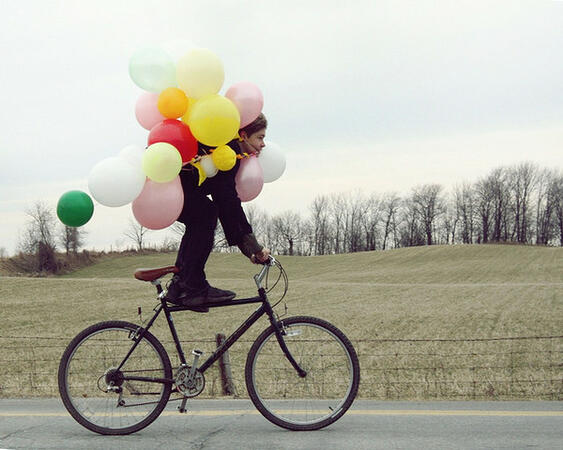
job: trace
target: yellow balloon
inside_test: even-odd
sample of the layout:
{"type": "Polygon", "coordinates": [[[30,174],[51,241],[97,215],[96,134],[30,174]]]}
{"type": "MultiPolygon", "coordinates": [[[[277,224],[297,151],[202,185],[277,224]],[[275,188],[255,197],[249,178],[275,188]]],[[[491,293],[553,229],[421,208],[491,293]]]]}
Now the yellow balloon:
{"type": "Polygon", "coordinates": [[[220,95],[215,94],[207,96],[198,100],[190,109],[188,124],[193,135],[199,142],[212,147],[217,147],[225,144],[237,136],[240,124],[240,115],[238,110],[232,101],[220,95]]]}
{"type": "Polygon", "coordinates": [[[228,145],[224,145],[215,149],[212,154],[212,158],[213,162],[217,168],[222,171],[227,171],[232,169],[236,163],[236,154],[228,145]]]}
{"type": "Polygon", "coordinates": [[[174,119],[181,117],[186,113],[189,104],[188,99],[184,92],[181,89],[170,87],[161,92],[159,96],[157,106],[161,114],[167,118],[174,119]]]}
{"type": "Polygon", "coordinates": [[[188,97],[187,99],[188,101],[188,105],[186,111],[182,117],[181,116],[181,121],[185,123],[187,125],[189,125],[189,116],[192,106],[195,104],[196,100],[188,97]]]}
{"type": "Polygon", "coordinates": [[[207,49],[198,48],[192,50],[179,59],[176,66],[176,73],[178,85],[189,97],[198,99],[204,96],[218,93],[222,86],[224,81],[224,70],[222,62],[214,53],[207,49]]]}
{"type": "Polygon", "coordinates": [[[178,150],[171,144],[164,142],[158,142],[149,146],[143,155],[142,168],[146,176],[155,182],[160,183],[166,183],[172,181],[180,172],[182,165],[182,159],[178,150]]]}
{"type": "Polygon", "coordinates": [[[200,161],[196,161],[198,162],[191,163],[198,171],[198,175],[199,177],[198,182],[198,186],[202,186],[201,185],[205,180],[207,178],[206,174],[201,165],[201,163],[200,161]]]}

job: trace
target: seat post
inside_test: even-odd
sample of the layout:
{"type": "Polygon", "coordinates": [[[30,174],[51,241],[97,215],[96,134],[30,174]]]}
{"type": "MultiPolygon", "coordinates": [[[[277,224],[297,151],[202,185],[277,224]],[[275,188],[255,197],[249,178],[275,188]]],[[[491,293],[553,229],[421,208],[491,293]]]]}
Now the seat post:
{"type": "Polygon", "coordinates": [[[160,295],[163,291],[161,284],[161,280],[159,277],[158,279],[151,281],[151,285],[152,284],[156,286],[157,293],[160,295]]]}

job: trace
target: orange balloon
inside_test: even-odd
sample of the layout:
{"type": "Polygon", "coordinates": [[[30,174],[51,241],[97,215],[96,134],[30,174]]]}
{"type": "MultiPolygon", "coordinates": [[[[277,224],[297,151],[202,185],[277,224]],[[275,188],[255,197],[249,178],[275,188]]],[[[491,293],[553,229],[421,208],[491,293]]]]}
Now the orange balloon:
{"type": "Polygon", "coordinates": [[[172,119],[176,119],[184,115],[188,108],[189,102],[187,96],[181,89],[171,87],[162,91],[159,96],[157,106],[161,114],[167,118],[172,119]]]}

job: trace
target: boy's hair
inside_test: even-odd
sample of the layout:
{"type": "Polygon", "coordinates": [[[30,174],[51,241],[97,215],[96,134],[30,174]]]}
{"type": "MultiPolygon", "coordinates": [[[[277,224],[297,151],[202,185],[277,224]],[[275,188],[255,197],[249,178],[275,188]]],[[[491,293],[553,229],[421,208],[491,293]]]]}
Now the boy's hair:
{"type": "Polygon", "coordinates": [[[267,128],[267,120],[263,113],[260,113],[258,117],[252,122],[239,130],[242,132],[243,131],[249,136],[258,131],[262,129],[267,128]]]}

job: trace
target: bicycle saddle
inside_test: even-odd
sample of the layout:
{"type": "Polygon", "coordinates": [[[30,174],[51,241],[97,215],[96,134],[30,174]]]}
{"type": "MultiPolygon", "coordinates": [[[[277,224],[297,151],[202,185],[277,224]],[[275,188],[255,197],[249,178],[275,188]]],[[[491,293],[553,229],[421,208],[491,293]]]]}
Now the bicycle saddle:
{"type": "Polygon", "coordinates": [[[179,272],[179,268],[175,266],[167,266],[160,268],[145,268],[137,269],[134,274],[134,277],[139,280],[146,281],[153,281],[161,277],[170,273],[174,273],[175,274],[179,272]]]}

